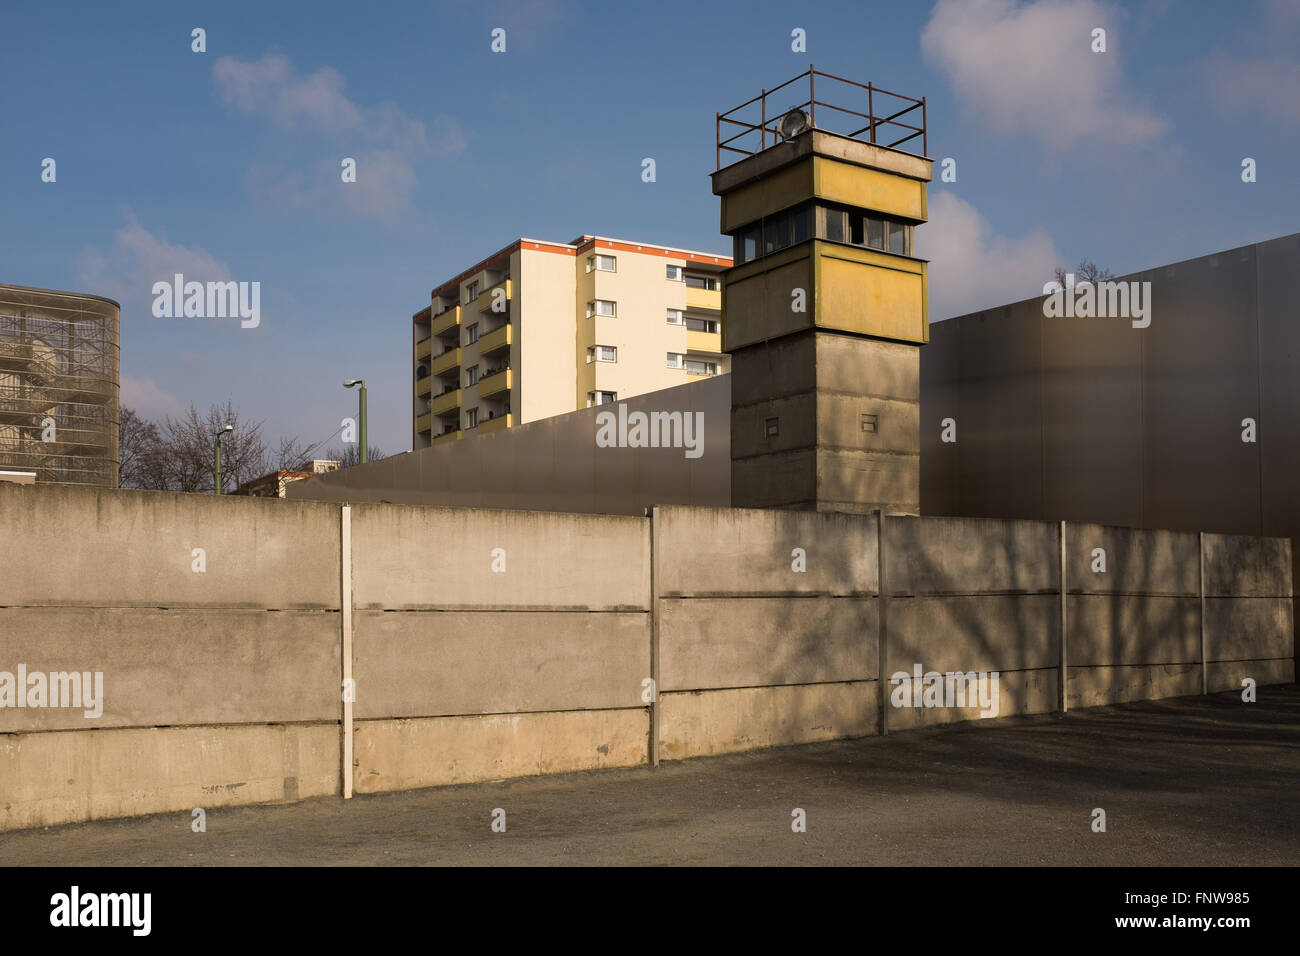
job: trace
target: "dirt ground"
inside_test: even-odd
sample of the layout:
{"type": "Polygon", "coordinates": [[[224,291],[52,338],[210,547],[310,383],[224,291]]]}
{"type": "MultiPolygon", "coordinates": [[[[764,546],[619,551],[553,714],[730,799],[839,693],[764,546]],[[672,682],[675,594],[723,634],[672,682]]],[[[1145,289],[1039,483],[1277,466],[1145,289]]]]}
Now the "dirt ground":
{"type": "Polygon", "coordinates": [[[0,834],[0,865],[647,865],[664,864],[813,865],[1294,865],[1300,862],[1300,687],[1261,687],[1257,704],[1244,704],[1236,693],[1116,706],[1058,715],[1004,719],[857,740],[670,763],[658,767],[581,773],[341,799],[320,798],[289,805],[212,809],[205,834],[191,832],[189,812],[0,834]],[[505,810],[506,833],[492,832],[493,810],[505,810]],[[795,808],[806,811],[806,832],[792,832],[795,808]],[[1092,832],[1095,807],[1106,813],[1106,832],[1092,832]]]}

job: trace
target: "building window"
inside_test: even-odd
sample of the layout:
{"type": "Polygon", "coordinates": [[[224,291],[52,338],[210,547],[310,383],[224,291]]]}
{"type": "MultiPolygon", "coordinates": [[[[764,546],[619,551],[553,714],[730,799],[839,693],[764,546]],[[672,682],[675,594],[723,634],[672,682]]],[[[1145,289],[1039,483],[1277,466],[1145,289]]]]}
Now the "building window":
{"type": "Polygon", "coordinates": [[[735,263],[738,265],[758,258],[758,242],[759,230],[757,226],[751,226],[741,231],[735,238],[734,255],[735,263]]]}
{"type": "Polygon", "coordinates": [[[616,302],[609,300],[602,300],[598,299],[588,303],[587,312],[588,317],[595,315],[605,317],[614,317],[616,314],[616,302]]]}
{"type": "Polygon", "coordinates": [[[666,269],[667,279],[675,281],[684,281],[684,271],[681,266],[673,265],[667,265],[666,269]]]}
{"type": "Polygon", "coordinates": [[[479,418],[479,412],[478,408],[471,408],[466,410],[466,428],[472,428],[477,426],[479,418]]]}
{"type": "Polygon", "coordinates": [[[774,437],[779,435],[779,418],[774,417],[765,419],[765,435],[768,437],[774,437]]]}
{"type": "Polygon", "coordinates": [[[873,214],[819,206],[818,214],[823,224],[821,234],[824,239],[887,252],[899,255],[911,255],[912,225],[873,214]]]}
{"type": "Polygon", "coordinates": [[[590,363],[594,361],[605,362],[617,362],[617,347],[599,345],[587,348],[587,362],[590,363]]]}
{"type": "Polygon", "coordinates": [[[687,274],[685,277],[685,282],[688,288],[705,289],[703,290],[717,291],[720,287],[718,278],[713,276],[706,276],[687,274]]]}
{"type": "Polygon", "coordinates": [[[475,365],[469,367],[466,372],[467,376],[467,383],[469,387],[477,384],[479,377],[479,367],[475,365]]]}
{"type": "Polygon", "coordinates": [[[594,257],[596,270],[612,272],[616,271],[616,257],[609,255],[598,255],[594,257]]]}
{"type": "Polygon", "coordinates": [[[588,393],[588,406],[597,405],[610,404],[617,401],[617,393],[610,391],[592,391],[588,393]]]}
{"type": "Polygon", "coordinates": [[[908,227],[894,222],[887,223],[888,251],[895,254],[904,255],[908,253],[908,227]]]}
{"type": "Polygon", "coordinates": [[[667,320],[668,324],[680,325],[684,324],[683,310],[669,309],[667,311],[667,320]]]}
{"type": "Polygon", "coordinates": [[[688,331],[694,331],[710,333],[715,333],[719,330],[717,320],[689,317],[685,319],[685,324],[688,331]]]}
{"type": "Polygon", "coordinates": [[[685,371],[689,374],[713,376],[717,375],[717,363],[687,359],[684,363],[685,371]]]}
{"type": "Polygon", "coordinates": [[[471,303],[479,296],[479,281],[476,280],[468,284],[467,291],[467,302],[471,303]]]}
{"type": "Polygon", "coordinates": [[[683,354],[669,352],[667,355],[667,368],[674,369],[682,369],[685,357],[683,354]]]}
{"type": "Polygon", "coordinates": [[[467,344],[473,344],[478,341],[479,333],[479,329],[478,322],[470,325],[466,328],[467,340],[467,344]]]}
{"type": "Polygon", "coordinates": [[[798,244],[806,241],[809,237],[809,209],[806,207],[795,212],[792,216],[792,244],[798,244]]]}
{"type": "Polygon", "coordinates": [[[831,241],[842,242],[847,241],[846,234],[846,213],[842,210],[823,207],[820,211],[824,218],[823,238],[831,241]]]}
{"type": "Polygon", "coordinates": [[[871,248],[884,250],[885,246],[885,224],[883,220],[872,217],[867,217],[866,222],[867,227],[866,232],[866,245],[871,248]]]}

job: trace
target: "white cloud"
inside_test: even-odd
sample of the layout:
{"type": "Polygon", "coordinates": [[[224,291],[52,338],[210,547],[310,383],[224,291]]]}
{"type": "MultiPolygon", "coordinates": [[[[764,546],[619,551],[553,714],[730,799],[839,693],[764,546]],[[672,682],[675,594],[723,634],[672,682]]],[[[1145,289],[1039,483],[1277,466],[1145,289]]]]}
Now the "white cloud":
{"type": "Polygon", "coordinates": [[[305,172],[256,166],[249,170],[249,188],[258,201],[299,208],[344,208],[360,216],[389,217],[410,206],[416,183],[415,161],[428,156],[452,156],[466,151],[469,137],[454,117],[439,114],[431,119],[432,128],[390,102],[363,109],[344,94],[344,77],[326,66],[308,75],[297,75],[290,60],[282,54],[267,54],[259,60],[244,61],[226,55],[214,64],[213,79],[222,102],[232,110],[263,118],[281,130],[317,132],[333,139],[338,147],[336,154],[305,172]],[[358,173],[356,183],[342,183],[339,164],[344,157],[357,159],[358,173]]]}
{"type": "Polygon", "coordinates": [[[1017,238],[998,237],[976,208],[949,192],[940,192],[930,200],[928,223],[918,227],[916,233],[918,255],[931,260],[929,268],[930,319],[935,321],[1040,295],[1044,283],[1052,280],[1055,267],[1063,260],[1046,231],[1037,230],[1017,238]]]}
{"type": "Polygon", "coordinates": [[[201,248],[170,243],[145,229],[129,212],[127,225],[115,232],[110,247],[103,252],[97,247],[88,247],[80,254],[78,275],[80,284],[88,290],[116,299],[126,305],[144,298],[152,299],[151,287],[156,281],[172,281],[174,274],[181,273],[189,280],[204,282],[231,279],[230,268],[201,248]]]}
{"type": "Polygon", "coordinates": [[[1026,133],[1039,139],[1052,152],[1063,152],[1083,142],[1100,141],[1112,146],[1140,144],[1160,139],[1169,125],[1164,118],[1133,105],[1134,95],[1124,89],[1116,46],[1120,13],[1097,0],[1041,0],[1024,4],[1011,0],[940,0],[922,34],[922,51],[929,62],[948,75],[958,96],[975,119],[997,133],[1026,133]],[[1107,30],[1107,53],[1091,52],[1091,34],[1097,26],[1107,30]]]}
{"type": "Polygon", "coordinates": [[[150,379],[139,379],[123,374],[120,378],[120,404],[133,410],[146,419],[157,419],[167,416],[177,416],[185,409],[181,402],[150,379]]]}
{"type": "Polygon", "coordinates": [[[365,123],[361,110],[343,94],[344,79],[336,70],[324,67],[305,77],[295,77],[291,62],[283,54],[268,54],[258,61],[242,61],[230,56],[220,57],[213,66],[213,78],[223,102],[228,106],[246,114],[267,116],[275,125],[285,129],[313,128],[338,133],[358,132],[364,129],[365,123]]]}

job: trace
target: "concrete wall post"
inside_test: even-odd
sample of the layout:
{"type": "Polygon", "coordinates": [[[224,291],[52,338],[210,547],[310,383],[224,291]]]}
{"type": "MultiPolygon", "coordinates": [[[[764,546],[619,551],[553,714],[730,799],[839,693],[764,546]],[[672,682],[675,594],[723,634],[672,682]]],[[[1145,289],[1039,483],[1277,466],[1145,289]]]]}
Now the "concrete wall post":
{"type": "Polygon", "coordinates": [[[1198,532],[1199,597],[1199,609],[1200,651],[1202,662],[1202,679],[1201,683],[1203,695],[1208,693],[1208,665],[1206,619],[1206,586],[1205,563],[1205,532],[1198,532]]]}
{"type": "Polygon", "coordinates": [[[1066,521],[1060,520],[1059,525],[1059,627],[1058,697],[1059,706],[1062,713],[1068,712],[1067,673],[1067,569],[1066,542],[1066,521]]]}
{"type": "Polygon", "coordinates": [[[877,681],[879,688],[880,716],[880,735],[888,735],[889,685],[887,673],[888,603],[887,578],[886,574],[885,515],[882,509],[876,511],[877,523],[877,567],[878,637],[877,681]]]}
{"type": "Polygon", "coordinates": [[[660,710],[660,586],[661,582],[660,563],[662,548],[660,540],[660,530],[656,508],[650,508],[649,512],[650,528],[650,637],[651,641],[650,658],[652,696],[650,701],[649,740],[648,752],[650,766],[655,767],[659,766],[660,710]]]}
{"type": "Polygon", "coordinates": [[[340,551],[341,579],[340,607],[341,611],[341,642],[342,692],[340,696],[342,703],[342,755],[341,770],[343,799],[350,799],[353,794],[353,699],[354,695],[353,674],[353,624],[352,615],[353,605],[351,529],[351,507],[345,504],[341,509],[341,547],[340,551]]]}

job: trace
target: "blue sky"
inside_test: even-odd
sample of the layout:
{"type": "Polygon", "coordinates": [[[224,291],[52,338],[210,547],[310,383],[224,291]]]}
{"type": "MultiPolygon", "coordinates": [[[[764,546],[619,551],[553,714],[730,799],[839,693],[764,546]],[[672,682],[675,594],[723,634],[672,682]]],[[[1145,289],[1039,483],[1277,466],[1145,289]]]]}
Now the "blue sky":
{"type": "Polygon", "coordinates": [[[0,150],[0,282],[106,294],[121,301],[123,401],[152,416],[229,399],[268,430],[316,442],[356,408],[341,380],[364,376],[370,387],[370,439],[390,453],[410,447],[409,322],[434,285],[521,235],[565,241],[587,232],[726,253],[708,177],[714,166],[714,115],[815,65],[819,69],[928,99],[930,157],[956,159],[957,181],[931,186],[931,222],[917,231],[921,253],[932,259],[933,320],[1038,294],[1054,266],[1089,257],[1120,274],[1300,230],[1300,0],[1106,3],[1088,0],[802,3],[277,3],[224,1],[210,4],[6,2],[0,8],[4,148],[0,150]],[[190,278],[261,282],[261,325],[244,330],[236,320],[154,318],[150,288],[176,270],[190,278]],[[341,183],[339,162],[358,158],[358,183],[341,183]],[[1106,29],[1106,53],[1090,51],[1092,28],[1106,29]],[[192,28],[206,29],[206,53],[191,52],[192,28]],[[45,156],[57,161],[55,183],[40,181],[45,156]],[[1257,182],[1240,180],[1245,156],[1257,162],[1257,182]],[[807,53],[791,51],[793,29],[806,30],[807,53]],[[489,50],[496,27],[506,29],[506,53],[489,50]],[[656,182],[640,179],[645,156],[656,161],[656,182]]]}

